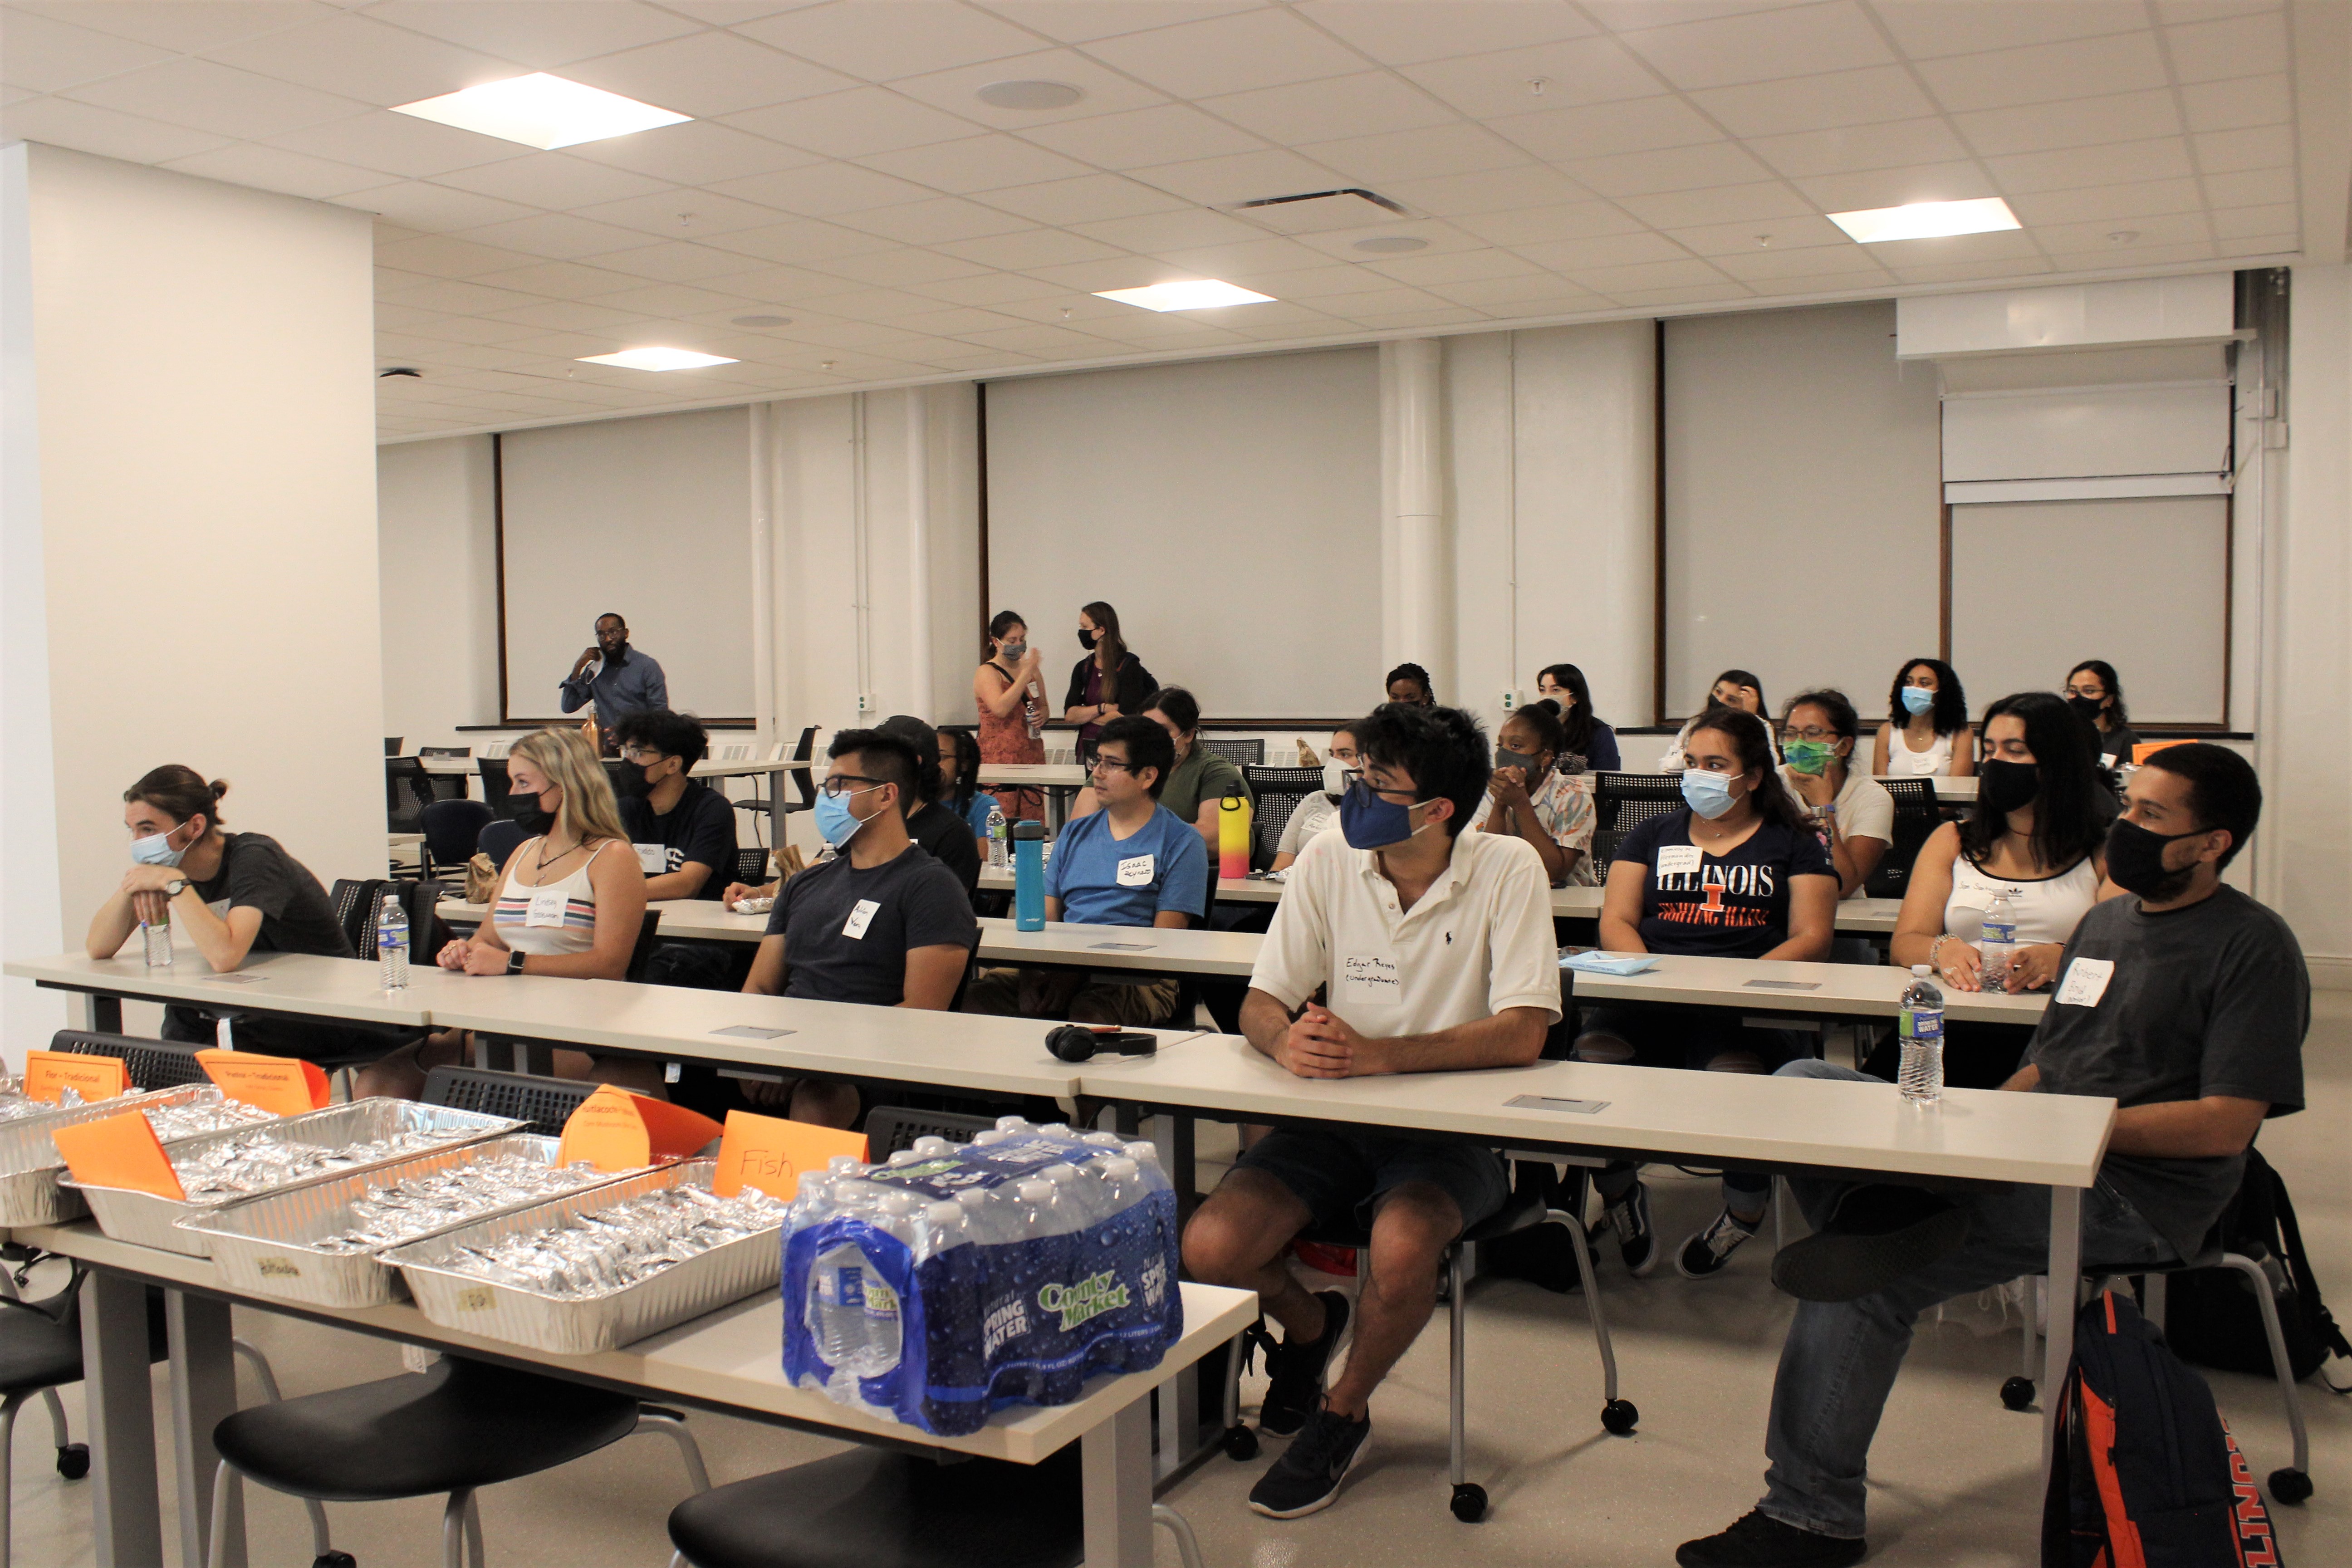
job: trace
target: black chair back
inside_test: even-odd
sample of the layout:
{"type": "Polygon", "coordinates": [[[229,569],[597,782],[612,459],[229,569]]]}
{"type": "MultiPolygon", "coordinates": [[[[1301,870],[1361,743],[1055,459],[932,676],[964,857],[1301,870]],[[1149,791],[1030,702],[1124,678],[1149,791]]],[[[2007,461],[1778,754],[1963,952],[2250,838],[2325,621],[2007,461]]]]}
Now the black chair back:
{"type": "Polygon", "coordinates": [[[1240,765],[1263,764],[1265,758],[1265,742],[1263,738],[1247,740],[1220,740],[1200,739],[1195,742],[1204,750],[1240,765]]]}
{"type": "Polygon", "coordinates": [[[396,756],[386,758],[387,805],[389,831],[402,833],[420,832],[423,809],[435,798],[430,780],[420,759],[396,756]]]}
{"type": "Polygon", "coordinates": [[[385,755],[388,759],[401,754],[404,737],[393,736],[384,738],[385,755]]]}
{"type": "Polygon", "coordinates": [[[487,804],[470,799],[436,800],[425,807],[421,816],[421,830],[425,836],[427,876],[435,867],[462,868],[475,852],[480,833],[494,818],[494,813],[487,804]]]}
{"type": "Polygon", "coordinates": [[[624,979],[644,984],[648,962],[656,946],[661,914],[658,910],[649,909],[645,911],[641,927],[624,979]]]}
{"type": "Polygon", "coordinates": [[[385,895],[397,894],[409,922],[411,963],[429,963],[453,934],[438,916],[436,907],[442,885],[429,881],[396,881],[381,879],[338,879],[331,888],[331,900],[337,918],[357,957],[370,962],[378,958],[377,921],[385,895]]]}
{"type": "Polygon", "coordinates": [[[1864,892],[1871,897],[1902,898],[1918,852],[1942,821],[1932,779],[1916,777],[1880,780],[1895,800],[1894,836],[1888,848],[1864,883],[1864,892]]]}
{"type": "Polygon", "coordinates": [[[517,822],[504,818],[495,818],[480,828],[476,844],[477,852],[488,856],[496,865],[502,868],[512,854],[529,837],[517,822]]]}
{"type": "Polygon", "coordinates": [[[205,1045],[145,1038],[106,1033],[67,1029],[57,1032],[47,1048],[62,1053],[113,1057],[123,1060],[129,1080],[136,1089],[150,1090],[205,1082],[208,1076],[195,1058],[205,1045]]]}
{"type": "Polygon", "coordinates": [[[1322,789],[1322,769],[1304,766],[1250,764],[1241,770],[1254,797],[1252,868],[1264,869],[1270,863],[1289,816],[1307,795],[1322,789]]]}
{"type": "Polygon", "coordinates": [[[453,1066],[435,1067],[428,1075],[422,1097],[423,1103],[523,1120],[530,1123],[527,1131],[547,1136],[560,1136],[566,1120],[599,1086],[594,1082],[453,1066]]]}
{"type": "Polygon", "coordinates": [[[996,1123],[991,1118],[895,1106],[877,1106],[870,1109],[865,1123],[868,1162],[880,1163],[897,1152],[909,1149],[919,1137],[937,1136],[957,1143],[969,1142],[975,1134],[992,1130],[996,1123]]]}
{"type": "MultiPolygon", "coordinates": [[[[764,885],[769,876],[769,850],[764,847],[740,848],[736,849],[732,880],[754,887],[764,885]]],[[[713,896],[724,890],[723,885],[713,891],[713,896]]]]}

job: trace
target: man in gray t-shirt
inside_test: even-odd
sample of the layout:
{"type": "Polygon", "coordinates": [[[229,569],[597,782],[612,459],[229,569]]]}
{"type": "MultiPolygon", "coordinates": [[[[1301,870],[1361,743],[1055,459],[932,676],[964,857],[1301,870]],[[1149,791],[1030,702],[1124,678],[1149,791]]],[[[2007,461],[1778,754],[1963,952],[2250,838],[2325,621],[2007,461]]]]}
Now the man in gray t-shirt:
{"type": "MultiPolygon", "coordinates": [[[[2302,1109],[2301,1045],[2308,1022],[2308,977],[2295,938],[2279,917],[2220,880],[2259,819],[2261,787],[2245,759],[2218,745],[2190,743],[2154,753],[2131,780],[2106,847],[2106,880],[2123,891],[2085,914],[2060,960],[2055,994],[2011,1089],[2112,1097],[2119,1106],[2096,1185],[2083,1197],[2083,1258],[2086,1269],[2126,1275],[2192,1258],[2241,1182],[2247,1150],[2264,1118],[2302,1109]]],[[[1837,1568],[1862,1561],[1867,1453],[1919,1314],[1941,1301],[2042,1270],[2049,1240],[2049,1198],[2039,1187],[1977,1188],[1887,1237],[1847,1221],[1842,1205],[1856,1192],[1885,1215],[1887,1190],[1799,1178],[1790,1183],[1819,1232],[1775,1258],[1774,1280],[1801,1299],[1780,1360],[1767,1436],[1768,1489],[1758,1508],[1720,1534],[1683,1543],[1675,1558],[1682,1568],[1837,1568]],[[1888,1260],[1909,1245],[1932,1259],[1921,1267],[1888,1260]]],[[[1795,1077],[1860,1078],[1850,1070],[1806,1060],[1781,1070],[1795,1077]]]]}

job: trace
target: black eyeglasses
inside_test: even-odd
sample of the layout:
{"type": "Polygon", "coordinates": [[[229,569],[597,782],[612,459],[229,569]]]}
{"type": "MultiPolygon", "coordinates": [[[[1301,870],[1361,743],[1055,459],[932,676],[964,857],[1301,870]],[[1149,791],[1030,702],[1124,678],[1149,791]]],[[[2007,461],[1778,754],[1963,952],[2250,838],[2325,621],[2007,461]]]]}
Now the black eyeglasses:
{"type": "Polygon", "coordinates": [[[1092,763],[1092,771],[1125,771],[1131,774],[1137,771],[1137,765],[1125,760],[1098,754],[1092,763]]]}
{"type": "Polygon", "coordinates": [[[835,774],[824,779],[819,786],[824,794],[835,798],[863,791],[849,786],[857,785],[878,787],[890,782],[862,775],[835,774]]]}

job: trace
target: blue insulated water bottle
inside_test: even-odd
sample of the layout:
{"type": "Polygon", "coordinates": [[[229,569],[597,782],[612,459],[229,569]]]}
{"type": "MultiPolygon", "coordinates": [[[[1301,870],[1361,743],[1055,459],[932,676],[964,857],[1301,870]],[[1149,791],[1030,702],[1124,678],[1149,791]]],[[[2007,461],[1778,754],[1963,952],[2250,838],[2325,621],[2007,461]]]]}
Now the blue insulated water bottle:
{"type": "Polygon", "coordinates": [[[1042,824],[1031,819],[1017,823],[1013,829],[1014,869],[1014,904],[1017,931],[1041,931],[1045,923],[1044,852],[1044,829],[1042,824]]]}

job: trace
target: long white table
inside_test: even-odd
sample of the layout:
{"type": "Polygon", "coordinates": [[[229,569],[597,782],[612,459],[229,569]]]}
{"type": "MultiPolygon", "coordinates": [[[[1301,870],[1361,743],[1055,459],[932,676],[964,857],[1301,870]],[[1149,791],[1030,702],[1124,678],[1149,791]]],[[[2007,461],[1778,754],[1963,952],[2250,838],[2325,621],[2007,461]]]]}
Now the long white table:
{"type": "Polygon", "coordinates": [[[1088,783],[1089,771],[1079,763],[982,763],[975,776],[982,785],[1076,790],[1088,783]]]}
{"type": "Polygon", "coordinates": [[[0,972],[48,988],[78,993],[87,997],[86,1027],[120,1030],[120,1001],[126,997],[217,1010],[249,1010],[354,1022],[416,1026],[431,1024],[428,1000],[437,971],[415,975],[428,984],[393,993],[381,988],[378,965],[351,960],[295,953],[255,953],[233,974],[217,973],[189,943],[169,968],[149,969],[134,951],[131,956],[96,961],[78,952],[6,962],[0,972]]]}
{"type": "MultiPolygon", "coordinates": [[[[227,1325],[229,1302],[751,1420],[862,1442],[939,1449],[1034,1465],[1075,1441],[1081,1443],[1086,1563],[1150,1568],[1154,1484],[1149,1395],[1239,1334],[1257,1315],[1251,1292],[1184,1282],[1184,1333],[1155,1370],[1096,1380],[1073,1405],[1001,1412],[971,1436],[937,1437],[870,1417],[787,1383],[782,1371],[782,1304],[772,1289],[625,1347],[585,1356],[561,1355],[439,1327],[410,1303],[358,1310],[315,1309],[227,1287],[211,1261],[116,1241],[84,1223],[16,1231],[16,1239],[91,1265],[83,1313],[93,1503],[100,1568],[149,1568],[163,1561],[142,1287],[163,1286],[173,1328],[171,1372],[183,1563],[204,1563],[215,1465],[212,1427],[237,1407],[227,1325]]],[[[244,1568],[242,1510],[231,1515],[226,1563],[244,1568]]]]}
{"type": "MultiPolygon", "coordinates": [[[[1695,1005],[1823,1016],[1891,1017],[1897,1012],[1899,996],[1911,979],[1906,970],[1885,966],[1661,955],[1653,968],[1638,974],[1620,976],[1574,971],[1574,994],[1580,999],[1695,1005]]],[[[1943,989],[1947,1019],[2034,1026],[2048,1005],[2047,993],[1985,994],[1943,989]]]]}

